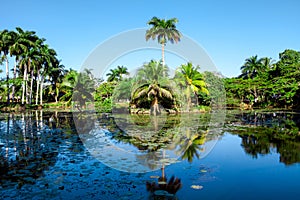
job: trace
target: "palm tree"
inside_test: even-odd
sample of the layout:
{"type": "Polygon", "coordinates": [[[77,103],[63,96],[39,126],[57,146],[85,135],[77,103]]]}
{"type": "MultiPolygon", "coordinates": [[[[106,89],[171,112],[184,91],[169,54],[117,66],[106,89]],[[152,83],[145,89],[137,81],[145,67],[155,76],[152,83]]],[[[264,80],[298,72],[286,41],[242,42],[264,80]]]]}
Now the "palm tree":
{"type": "Polygon", "coordinates": [[[65,94],[60,98],[63,100],[67,100],[68,105],[72,101],[78,101],[81,107],[89,100],[92,101],[93,97],[92,93],[94,92],[95,81],[85,72],[79,73],[74,70],[70,70],[66,75],[62,83],[62,90],[65,94]]]}
{"type": "Polygon", "coordinates": [[[9,82],[9,63],[8,59],[9,49],[13,42],[12,40],[12,36],[11,32],[6,29],[0,32],[0,54],[3,54],[2,59],[5,60],[6,64],[6,69],[7,93],[7,103],[11,102],[10,101],[10,97],[9,82]]]}
{"type": "Polygon", "coordinates": [[[48,47],[50,46],[47,45],[42,45],[40,49],[42,57],[42,63],[43,63],[42,67],[38,69],[38,76],[40,76],[40,78],[38,79],[40,82],[40,90],[39,88],[40,96],[40,105],[43,105],[43,87],[46,76],[50,76],[48,75],[51,74],[51,70],[58,68],[59,64],[59,62],[57,58],[56,59],[57,54],[55,50],[48,47]]]}
{"type": "Polygon", "coordinates": [[[129,73],[127,67],[121,66],[117,66],[117,71],[119,75],[119,80],[121,81],[123,79],[123,75],[129,75],[129,73]]]}
{"type": "Polygon", "coordinates": [[[110,72],[105,75],[109,77],[108,78],[107,81],[110,82],[117,81],[121,81],[123,79],[123,75],[128,75],[129,73],[127,68],[123,66],[117,66],[117,68],[115,69],[110,69],[110,72]]]}
{"type": "Polygon", "coordinates": [[[49,73],[49,80],[50,84],[48,87],[48,94],[50,94],[54,96],[54,99],[57,104],[58,102],[58,98],[61,91],[62,85],[63,80],[65,76],[66,70],[64,70],[65,66],[59,63],[57,67],[51,69],[49,73]]]}
{"type": "Polygon", "coordinates": [[[195,67],[189,61],[189,63],[181,65],[177,71],[175,78],[178,81],[179,85],[186,88],[186,96],[188,104],[187,106],[187,110],[189,110],[191,106],[191,92],[192,92],[196,95],[197,103],[198,105],[198,100],[197,96],[198,92],[202,92],[207,94],[209,93],[206,87],[206,84],[203,77],[201,73],[199,72],[200,68],[199,66],[195,67]]]}
{"type": "MultiPolygon", "coordinates": [[[[10,50],[10,56],[14,56],[15,58],[15,62],[13,72],[13,78],[14,82],[12,88],[12,97],[11,95],[13,102],[14,100],[16,84],[15,82],[17,77],[17,66],[21,55],[23,51],[25,51],[27,47],[26,48],[26,44],[25,44],[22,36],[19,31],[17,32],[12,31],[13,43],[10,47],[9,52],[10,50]]],[[[16,29],[18,30],[18,26],[16,29]]]]}
{"type": "Polygon", "coordinates": [[[266,57],[264,57],[259,60],[259,61],[261,64],[261,71],[264,72],[265,72],[271,69],[272,67],[273,69],[274,64],[274,60],[272,58],[266,57]]]}
{"type": "Polygon", "coordinates": [[[240,77],[245,78],[253,78],[257,76],[257,74],[261,72],[262,69],[261,60],[257,58],[259,57],[256,54],[255,56],[251,56],[251,57],[246,59],[244,64],[241,68],[242,74],[241,73],[240,77]]]}
{"type": "Polygon", "coordinates": [[[138,105],[147,104],[151,101],[150,114],[157,115],[161,113],[159,105],[164,99],[168,99],[172,104],[174,101],[174,95],[171,88],[167,85],[167,81],[164,77],[163,74],[168,71],[167,67],[160,64],[162,63],[152,60],[148,63],[144,64],[144,66],[138,70],[137,76],[137,85],[133,91],[131,98],[131,104],[138,105]]]}
{"type": "Polygon", "coordinates": [[[78,75],[79,75],[77,71],[71,69],[65,76],[63,81],[62,84],[62,90],[64,94],[61,98],[62,100],[66,100],[68,104],[71,102],[72,98],[73,91],[78,81],[78,75]]]}
{"type": "Polygon", "coordinates": [[[167,41],[170,41],[172,43],[176,42],[175,43],[179,42],[181,37],[181,33],[176,29],[176,25],[175,25],[178,21],[179,20],[175,18],[167,19],[169,20],[162,19],[156,18],[158,17],[153,17],[147,24],[152,26],[151,28],[146,31],[146,35],[145,35],[147,42],[151,37],[154,41],[157,37],[158,42],[162,45],[162,62],[163,66],[165,65],[164,50],[165,44],[166,46],[167,41]]]}
{"type": "Polygon", "coordinates": [[[22,104],[24,104],[25,98],[26,96],[26,103],[28,103],[28,89],[27,85],[28,79],[28,73],[31,69],[32,59],[37,59],[37,53],[38,51],[36,45],[39,38],[36,36],[34,31],[24,31],[20,28],[17,28],[18,34],[19,34],[21,39],[20,39],[23,45],[21,51],[20,49],[21,56],[20,54],[20,59],[19,68],[23,70],[23,74],[22,93],[22,104]]]}
{"type": "Polygon", "coordinates": [[[110,82],[117,81],[118,79],[119,74],[117,69],[110,69],[110,72],[105,75],[108,76],[108,77],[107,81],[110,82]]]}

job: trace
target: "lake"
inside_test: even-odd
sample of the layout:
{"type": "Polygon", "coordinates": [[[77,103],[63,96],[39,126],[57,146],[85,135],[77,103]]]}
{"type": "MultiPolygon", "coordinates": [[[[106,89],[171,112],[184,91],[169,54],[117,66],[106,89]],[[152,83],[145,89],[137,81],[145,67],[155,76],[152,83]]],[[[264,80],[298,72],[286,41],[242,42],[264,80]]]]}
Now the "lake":
{"type": "Polygon", "coordinates": [[[2,113],[0,119],[0,199],[145,199],[296,199],[300,197],[299,183],[300,177],[300,143],[299,139],[300,117],[299,113],[279,111],[269,112],[245,112],[228,110],[224,112],[172,115],[165,115],[154,117],[147,115],[135,115],[95,113],[32,111],[24,113],[2,113]]]}

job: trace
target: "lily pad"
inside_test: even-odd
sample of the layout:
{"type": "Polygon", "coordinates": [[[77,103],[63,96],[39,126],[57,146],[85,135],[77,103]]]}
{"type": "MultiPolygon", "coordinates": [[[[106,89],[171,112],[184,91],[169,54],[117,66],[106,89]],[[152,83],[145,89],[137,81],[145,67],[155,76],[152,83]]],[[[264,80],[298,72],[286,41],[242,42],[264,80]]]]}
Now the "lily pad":
{"type": "Polygon", "coordinates": [[[151,176],[149,177],[154,179],[157,178],[158,180],[159,176],[151,176]]]}
{"type": "Polygon", "coordinates": [[[199,185],[191,185],[192,190],[193,189],[195,189],[199,190],[203,188],[203,186],[199,185]]]}

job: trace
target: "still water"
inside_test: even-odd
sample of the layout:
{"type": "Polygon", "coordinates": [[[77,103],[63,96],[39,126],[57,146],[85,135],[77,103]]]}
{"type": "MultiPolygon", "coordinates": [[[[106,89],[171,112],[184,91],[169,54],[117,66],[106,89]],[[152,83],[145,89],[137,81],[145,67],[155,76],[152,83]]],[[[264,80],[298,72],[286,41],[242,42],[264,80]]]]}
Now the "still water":
{"type": "Polygon", "coordinates": [[[233,111],[227,111],[226,115],[220,117],[220,114],[188,114],[153,117],[143,115],[135,116],[129,116],[105,114],[33,111],[28,113],[12,114],[1,114],[0,121],[0,199],[126,199],[277,199],[296,199],[300,198],[299,182],[300,178],[300,145],[299,138],[300,116],[296,113],[279,112],[251,113],[244,113],[233,111]]]}

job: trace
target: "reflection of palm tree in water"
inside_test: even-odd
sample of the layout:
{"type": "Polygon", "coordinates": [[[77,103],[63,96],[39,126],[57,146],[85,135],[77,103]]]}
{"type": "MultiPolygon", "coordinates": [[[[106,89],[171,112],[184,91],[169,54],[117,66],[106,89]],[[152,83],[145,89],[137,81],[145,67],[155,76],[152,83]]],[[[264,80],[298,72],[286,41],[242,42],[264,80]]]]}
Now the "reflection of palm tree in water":
{"type": "Polygon", "coordinates": [[[200,146],[203,145],[205,143],[206,139],[206,133],[191,133],[191,129],[187,129],[184,136],[179,138],[179,141],[176,143],[179,145],[179,149],[178,152],[181,156],[181,159],[187,159],[191,163],[195,155],[198,159],[200,156],[199,151],[203,151],[203,148],[200,146]]]}
{"type": "MultiPolygon", "coordinates": [[[[167,179],[165,175],[165,165],[162,161],[162,166],[161,171],[162,169],[162,174],[160,178],[159,176],[158,183],[152,182],[153,183],[147,182],[146,181],[146,185],[147,191],[151,192],[150,200],[151,198],[156,199],[155,197],[159,196],[164,198],[165,199],[173,199],[177,191],[182,187],[181,180],[172,176],[170,180],[167,183],[167,179]]],[[[159,130],[158,121],[158,117],[154,117],[153,119],[153,123],[154,129],[156,132],[159,130]]],[[[165,159],[165,149],[162,150],[163,154],[163,159],[165,159]]]]}
{"type": "Polygon", "coordinates": [[[151,195],[149,199],[157,199],[157,197],[162,197],[158,199],[174,199],[175,197],[175,195],[182,186],[181,181],[181,179],[177,178],[174,177],[176,176],[172,176],[169,181],[167,179],[165,175],[165,172],[164,163],[162,169],[161,167],[162,172],[162,176],[158,178],[158,183],[154,182],[150,183],[151,182],[146,182],[146,185],[147,191],[151,192],[151,195]]]}

